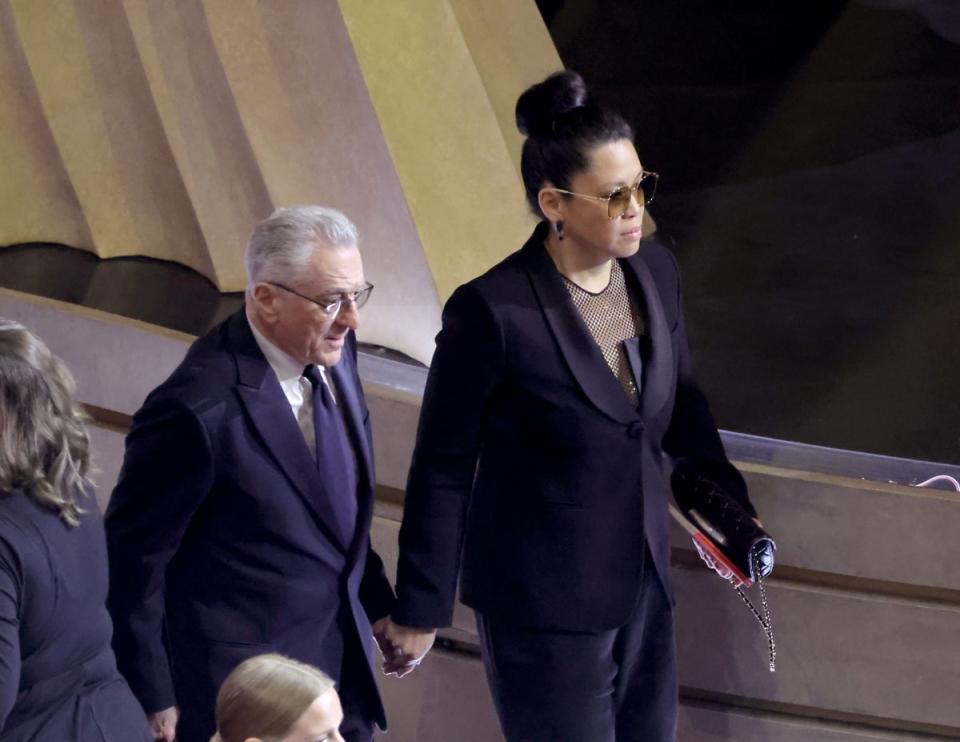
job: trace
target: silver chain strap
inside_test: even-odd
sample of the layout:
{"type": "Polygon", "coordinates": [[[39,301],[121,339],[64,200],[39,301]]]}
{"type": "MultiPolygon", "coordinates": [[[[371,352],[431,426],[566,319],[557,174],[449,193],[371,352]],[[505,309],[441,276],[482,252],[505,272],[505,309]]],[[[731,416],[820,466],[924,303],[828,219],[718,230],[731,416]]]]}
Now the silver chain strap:
{"type": "Polygon", "coordinates": [[[769,664],[770,672],[776,672],[776,650],[768,602],[765,588],[761,574],[759,555],[755,550],[751,555],[753,574],[757,576],[755,581],[759,589],[760,594],[762,615],[747,596],[741,586],[735,586],[736,591],[760,624],[766,635],[768,644],[769,664]]]}

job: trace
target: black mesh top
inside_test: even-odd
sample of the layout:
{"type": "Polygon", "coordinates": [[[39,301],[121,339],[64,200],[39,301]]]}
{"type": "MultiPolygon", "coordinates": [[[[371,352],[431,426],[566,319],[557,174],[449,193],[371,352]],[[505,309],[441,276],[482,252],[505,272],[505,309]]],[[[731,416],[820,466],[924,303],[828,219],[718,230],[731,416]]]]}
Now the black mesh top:
{"type": "Polygon", "coordinates": [[[623,345],[624,340],[643,335],[644,324],[636,302],[628,289],[622,269],[618,261],[612,260],[609,284],[599,293],[590,293],[565,277],[564,283],[575,305],[591,334],[599,346],[608,365],[633,403],[638,403],[638,392],[623,345]]]}

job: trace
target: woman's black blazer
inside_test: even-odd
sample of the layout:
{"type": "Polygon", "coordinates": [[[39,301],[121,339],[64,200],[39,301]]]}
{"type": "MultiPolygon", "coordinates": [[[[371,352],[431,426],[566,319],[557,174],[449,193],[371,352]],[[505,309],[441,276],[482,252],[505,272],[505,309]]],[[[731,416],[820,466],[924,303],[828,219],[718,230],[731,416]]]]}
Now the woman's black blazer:
{"type": "Polygon", "coordinates": [[[111,646],[112,625],[105,606],[108,580],[106,547],[102,520],[92,497],[84,504],[78,527],[69,528],[56,513],[22,491],[0,492],[0,742],[144,742],[152,739],[144,713],[118,670],[111,646]]]}
{"type": "Polygon", "coordinates": [[[403,625],[434,627],[450,625],[459,575],[462,602],[484,614],[535,628],[598,632],[625,624],[638,602],[643,568],[654,568],[669,595],[669,466],[679,459],[726,472],[729,487],[746,502],[744,482],[728,462],[705,398],[693,379],[683,319],[678,269],[672,254],[652,238],[642,242],[638,254],[621,261],[625,276],[642,302],[646,336],[628,345],[628,355],[641,392],[639,406],[630,402],[582,320],[544,246],[548,225],[540,224],[524,247],[478,278],[458,288],[447,303],[425,391],[400,536],[397,607],[393,619],[403,625]],[[645,564],[645,544],[655,564],[645,564]]]}

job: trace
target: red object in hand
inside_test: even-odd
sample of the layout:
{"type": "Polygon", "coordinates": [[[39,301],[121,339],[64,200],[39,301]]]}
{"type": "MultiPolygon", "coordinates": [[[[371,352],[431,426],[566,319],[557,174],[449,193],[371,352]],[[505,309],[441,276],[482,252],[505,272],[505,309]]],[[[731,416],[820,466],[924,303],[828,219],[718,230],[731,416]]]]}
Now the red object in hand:
{"type": "MultiPolygon", "coordinates": [[[[718,565],[730,573],[729,580],[734,587],[744,587],[749,588],[754,582],[746,575],[731,561],[720,550],[702,531],[697,531],[691,535],[701,552],[701,556],[706,555],[718,565]]],[[[714,565],[709,565],[716,570],[721,571],[714,565]]]]}
{"type": "Polygon", "coordinates": [[[713,540],[683,515],[674,505],[670,504],[669,509],[671,515],[678,524],[682,526],[692,538],[705,563],[723,577],[731,582],[734,587],[751,587],[754,581],[725,555],[713,540]]]}

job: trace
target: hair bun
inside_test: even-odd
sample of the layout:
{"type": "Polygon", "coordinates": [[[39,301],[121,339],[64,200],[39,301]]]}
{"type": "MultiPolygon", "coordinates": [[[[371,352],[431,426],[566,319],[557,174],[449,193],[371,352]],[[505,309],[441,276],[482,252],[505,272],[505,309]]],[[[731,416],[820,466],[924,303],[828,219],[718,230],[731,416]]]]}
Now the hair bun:
{"type": "Polygon", "coordinates": [[[554,124],[557,119],[570,111],[586,106],[589,101],[589,95],[585,81],[576,71],[565,70],[551,75],[541,82],[530,87],[519,97],[516,107],[516,124],[522,134],[532,137],[550,137],[554,132],[554,124]]]}

